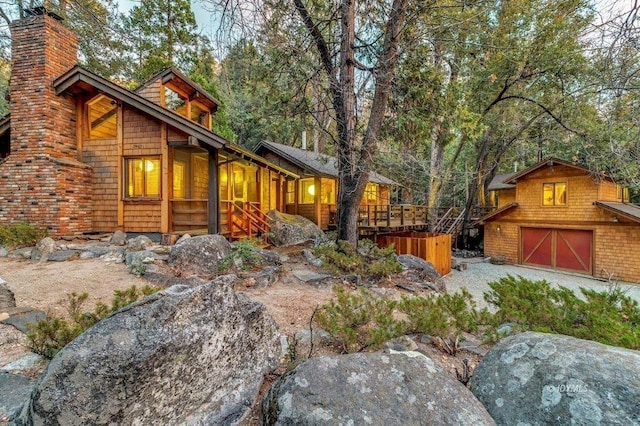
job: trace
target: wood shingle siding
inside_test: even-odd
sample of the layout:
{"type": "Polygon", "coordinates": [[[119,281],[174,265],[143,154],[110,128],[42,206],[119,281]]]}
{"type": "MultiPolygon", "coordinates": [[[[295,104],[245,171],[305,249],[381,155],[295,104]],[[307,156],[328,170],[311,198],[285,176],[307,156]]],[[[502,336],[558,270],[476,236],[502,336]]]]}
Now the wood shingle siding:
{"type": "Polygon", "coordinates": [[[640,281],[640,209],[632,205],[619,203],[616,182],[606,177],[595,179],[587,169],[577,166],[559,163],[555,161],[545,161],[519,174],[515,188],[498,191],[501,207],[512,200],[518,204],[501,214],[489,217],[484,224],[484,255],[503,258],[507,262],[517,264],[530,263],[531,248],[523,249],[523,239],[535,232],[550,236],[550,266],[559,269],[567,269],[600,277],[635,282],[640,281]],[[543,206],[543,183],[566,182],[566,205],[543,206]],[[616,205],[630,213],[616,213],[616,205]],[[564,240],[572,235],[577,237],[568,243],[564,240]],[[604,208],[597,205],[596,201],[606,202],[604,208]],[[515,191],[515,198],[511,198],[511,191],[515,191]],[[592,258],[587,259],[589,250],[592,258]]]}

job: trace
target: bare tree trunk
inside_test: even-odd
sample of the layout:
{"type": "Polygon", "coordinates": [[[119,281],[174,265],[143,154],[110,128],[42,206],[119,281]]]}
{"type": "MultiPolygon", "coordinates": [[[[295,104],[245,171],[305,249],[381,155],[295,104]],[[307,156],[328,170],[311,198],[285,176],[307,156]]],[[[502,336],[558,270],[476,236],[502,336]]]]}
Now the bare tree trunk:
{"type": "Polygon", "coordinates": [[[308,10],[301,0],[294,0],[294,4],[317,47],[325,70],[329,78],[335,112],[338,137],[338,171],[339,175],[337,239],[347,241],[356,246],[358,238],[358,209],[371,169],[372,158],[377,148],[378,137],[387,107],[392,79],[395,72],[398,54],[399,36],[404,23],[408,0],[394,0],[386,27],[382,51],[375,69],[376,84],[368,123],[365,134],[361,141],[356,137],[355,49],[356,0],[340,0],[341,32],[340,60],[338,71],[334,67],[326,41],[309,14],[308,10]]]}

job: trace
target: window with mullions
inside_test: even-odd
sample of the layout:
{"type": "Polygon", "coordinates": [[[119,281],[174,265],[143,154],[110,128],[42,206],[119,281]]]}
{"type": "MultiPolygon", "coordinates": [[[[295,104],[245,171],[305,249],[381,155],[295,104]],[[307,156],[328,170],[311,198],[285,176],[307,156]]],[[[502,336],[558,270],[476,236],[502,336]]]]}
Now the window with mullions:
{"type": "Polygon", "coordinates": [[[125,180],[125,197],[131,199],[160,199],[160,157],[138,157],[136,158],[125,158],[125,169],[126,173],[125,180]]]}
{"type": "Polygon", "coordinates": [[[567,201],[567,196],[566,191],[567,187],[566,183],[543,183],[543,206],[562,206],[566,205],[567,201]]]}
{"type": "Polygon", "coordinates": [[[625,187],[621,185],[617,185],[617,199],[621,200],[623,202],[629,202],[629,188],[625,187]]]}

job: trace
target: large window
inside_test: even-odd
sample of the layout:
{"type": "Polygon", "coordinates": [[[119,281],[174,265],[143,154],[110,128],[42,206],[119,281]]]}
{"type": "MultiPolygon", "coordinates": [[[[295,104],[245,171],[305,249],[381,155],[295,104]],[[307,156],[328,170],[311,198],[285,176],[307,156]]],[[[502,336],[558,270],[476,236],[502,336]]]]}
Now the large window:
{"type": "Polygon", "coordinates": [[[331,179],[321,178],[321,202],[324,204],[336,204],[336,183],[335,179],[331,179]]]}
{"type": "Polygon", "coordinates": [[[117,105],[114,100],[103,95],[100,95],[88,102],[89,137],[91,139],[97,139],[116,138],[117,122],[116,118],[117,114],[117,105]]]}
{"type": "Polygon", "coordinates": [[[126,174],[125,187],[125,194],[126,198],[135,199],[156,199],[160,198],[160,170],[161,166],[160,157],[137,157],[135,158],[125,158],[125,165],[126,174]]]}
{"type": "Polygon", "coordinates": [[[567,196],[566,191],[567,187],[566,183],[543,183],[543,206],[562,206],[566,205],[567,201],[567,196]]]}
{"type": "Polygon", "coordinates": [[[288,204],[295,204],[295,181],[293,180],[288,180],[286,184],[286,192],[285,203],[288,204]]]}
{"type": "Polygon", "coordinates": [[[314,204],[315,195],[317,190],[314,183],[314,178],[304,179],[300,180],[300,204],[314,204]]]}

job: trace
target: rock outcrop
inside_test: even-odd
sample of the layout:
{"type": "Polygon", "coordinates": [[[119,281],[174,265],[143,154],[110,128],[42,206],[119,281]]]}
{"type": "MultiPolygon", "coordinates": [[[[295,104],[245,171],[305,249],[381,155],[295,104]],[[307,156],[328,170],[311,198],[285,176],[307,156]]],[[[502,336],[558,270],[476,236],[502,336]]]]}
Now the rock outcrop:
{"type": "Polygon", "coordinates": [[[34,262],[47,262],[48,258],[56,249],[56,245],[54,240],[50,237],[45,237],[37,243],[35,247],[31,252],[31,260],[34,262]]]}
{"type": "Polygon", "coordinates": [[[525,424],[532,425],[567,425],[571,424],[594,425],[623,425],[640,424],[640,352],[609,346],[594,342],[561,335],[526,332],[504,339],[495,346],[475,369],[471,389],[499,425],[525,424]]]}
{"type": "Polygon", "coordinates": [[[275,246],[289,246],[303,243],[313,240],[322,236],[323,232],[317,225],[308,219],[302,216],[285,214],[276,210],[272,210],[268,212],[269,223],[271,227],[269,234],[269,242],[275,246]]]}
{"type": "Polygon", "coordinates": [[[286,425],[301,424],[311,425],[364,424],[427,424],[444,425],[455,424],[490,425],[495,424],[487,412],[466,387],[447,374],[429,358],[418,352],[391,352],[359,353],[341,356],[312,358],[299,365],[292,371],[279,379],[270,389],[263,402],[264,424],[286,425]]]}
{"type": "Polygon", "coordinates": [[[188,275],[211,276],[218,273],[218,265],[223,258],[231,251],[231,244],[221,235],[216,234],[212,235],[207,235],[197,236],[186,239],[172,247],[168,259],[168,264],[182,275],[188,275]]]}
{"type": "Polygon", "coordinates": [[[92,327],[59,352],[51,362],[16,420],[16,424],[234,424],[242,419],[254,402],[265,372],[275,367],[281,355],[277,327],[262,305],[232,291],[233,277],[220,277],[213,282],[194,287],[174,286],[126,307],[92,327]]]}

